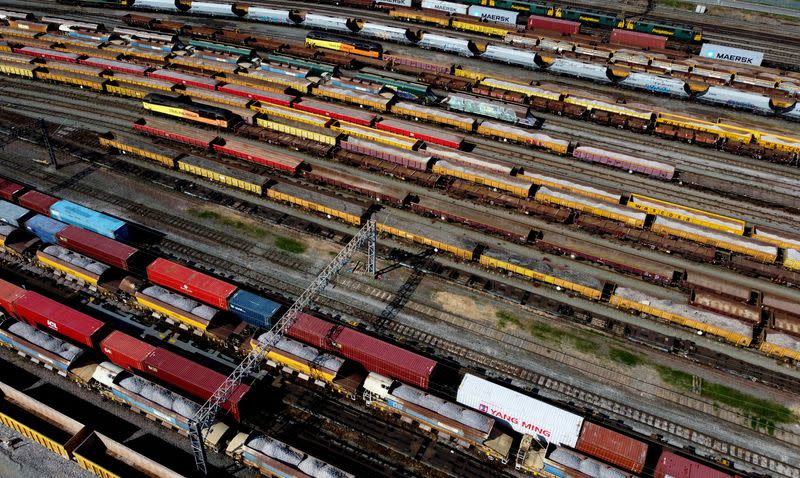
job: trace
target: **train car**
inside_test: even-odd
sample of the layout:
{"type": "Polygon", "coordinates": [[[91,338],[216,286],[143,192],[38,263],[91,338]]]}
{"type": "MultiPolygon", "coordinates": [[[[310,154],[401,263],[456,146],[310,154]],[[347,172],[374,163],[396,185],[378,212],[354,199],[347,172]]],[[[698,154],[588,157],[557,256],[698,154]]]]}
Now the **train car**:
{"type": "Polygon", "coordinates": [[[286,90],[287,88],[304,95],[308,94],[313,86],[316,84],[316,80],[313,81],[309,79],[292,76],[281,73],[256,69],[250,70],[241,70],[238,72],[239,76],[253,79],[272,85],[279,85],[286,90]]]}
{"type": "Polygon", "coordinates": [[[403,217],[383,212],[377,222],[377,231],[412,241],[444,251],[466,260],[474,260],[479,249],[479,244],[464,233],[454,233],[447,231],[443,231],[433,226],[430,221],[412,217],[403,217]]]}
{"type": "Polygon", "coordinates": [[[293,102],[293,108],[321,116],[367,126],[371,126],[378,117],[377,114],[372,113],[353,108],[341,106],[329,103],[313,100],[304,99],[300,101],[293,102]]]}
{"type": "Polygon", "coordinates": [[[40,239],[44,244],[53,244],[57,243],[56,234],[68,226],[64,223],[43,215],[37,215],[25,222],[25,229],[40,239]]]}
{"type": "Polygon", "coordinates": [[[637,474],[641,473],[645,466],[649,445],[645,442],[630,437],[610,429],[585,421],[575,448],[576,450],[601,459],[620,468],[637,474]]]}
{"type": "MultiPolygon", "coordinates": [[[[281,118],[271,119],[260,117],[255,120],[258,125],[271,130],[292,135],[297,137],[335,146],[338,142],[342,135],[341,133],[323,126],[318,126],[304,122],[281,118]]],[[[313,121],[320,122],[323,124],[331,124],[331,119],[322,117],[322,121],[317,121],[315,117],[313,121]]]]}
{"type": "Polygon", "coordinates": [[[369,107],[379,111],[388,111],[394,98],[363,92],[359,92],[330,85],[320,85],[312,88],[313,95],[321,97],[333,99],[345,102],[369,107]]]}
{"type": "Polygon", "coordinates": [[[490,268],[506,270],[537,281],[547,283],[555,287],[573,291],[592,300],[601,300],[604,283],[593,276],[571,270],[565,267],[553,265],[545,259],[519,256],[504,250],[493,247],[481,253],[480,263],[490,268]]]}
{"type": "Polygon", "coordinates": [[[762,317],[762,307],[732,300],[720,294],[701,288],[697,288],[692,291],[690,299],[690,304],[721,314],[726,315],[758,324],[762,317]]]}
{"type": "Polygon", "coordinates": [[[565,177],[551,175],[538,171],[526,170],[516,175],[518,178],[529,181],[539,186],[545,186],[549,188],[565,190],[570,191],[585,196],[614,204],[619,204],[623,195],[621,191],[598,186],[585,182],[575,180],[571,180],[565,177]]]}
{"type": "Polygon", "coordinates": [[[165,115],[226,129],[235,126],[241,119],[233,114],[230,110],[191,101],[188,97],[173,96],[161,94],[149,94],[144,99],[142,103],[144,109],[165,115]]]}
{"type": "Polygon", "coordinates": [[[450,15],[447,13],[426,8],[419,9],[401,8],[391,8],[389,11],[389,17],[405,21],[412,21],[418,23],[437,25],[446,28],[450,26],[450,15]]]}
{"type": "Polygon", "coordinates": [[[490,458],[504,463],[508,461],[513,438],[509,435],[495,430],[494,419],[488,416],[452,403],[411,386],[400,383],[375,373],[370,373],[364,382],[365,398],[367,404],[383,410],[401,415],[418,423],[426,429],[432,428],[444,434],[476,447],[490,458]]]}
{"type": "Polygon", "coordinates": [[[567,154],[570,146],[570,141],[540,133],[535,133],[529,130],[512,126],[505,124],[487,121],[483,121],[478,125],[477,132],[482,135],[518,142],[524,144],[528,144],[560,154],[567,154]]]}
{"type": "Polygon", "coordinates": [[[32,217],[34,213],[25,208],[9,202],[8,201],[0,200],[0,222],[8,224],[15,227],[21,227],[28,218],[32,217]]]}
{"type": "Polygon", "coordinates": [[[226,139],[223,144],[217,143],[213,144],[214,151],[222,154],[265,166],[292,174],[297,174],[303,164],[303,159],[284,152],[278,151],[273,148],[262,146],[242,140],[236,139],[226,139]]]}
{"type": "Polygon", "coordinates": [[[177,163],[179,169],[188,173],[206,178],[212,181],[222,183],[230,186],[248,191],[258,195],[263,195],[265,187],[269,183],[269,179],[263,176],[239,169],[231,167],[197,156],[187,155],[178,160],[177,163]]]}
{"type": "Polygon", "coordinates": [[[36,252],[37,261],[44,266],[65,274],[90,286],[97,286],[104,274],[109,271],[110,266],[100,263],[80,254],[56,245],[50,245],[36,252]]]}
{"type": "Polygon", "coordinates": [[[183,88],[182,93],[194,99],[211,102],[230,107],[241,109],[247,109],[254,104],[253,100],[235,95],[230,94],[223,92],[203,89],[189,86],[183,88]]]}
{"type": "Polygon", "coordinates": [[[602,149],[588,146],[579,146],[573,149],[573,157],[592,162],[604,164],[613,167],[641,173],[650,176],[666,180],[670,180],[674,177],[675,171],[675,166],[660,162],[602,149]]]}
{"type": "Polygon", "coordinates": [[[167,92],[171,92],[176,85],[172,82],[150,78],[150,77],[114,72],[113,75],[104,74],[108,79],[119,85],[124,86],[131,85],[140,87],[144,89],[148,89],[159,90],[158,93],[167,92]]]}
{"type": "Polygon", "coordinates": [[[50,368],[66,378],[84,383],[91,377],[87,361],[83,360],[85,350],[26,323],[12,318],[2,318],[0,322],[0,345],[4,345],[50,368]]]}
{"type": "Polygon", "coordinates": [[[237,290],[236,286],[221,280],[166,259],[158,258],[147,266],[147,277],[151,282],[188,295],[192,298],[223,310],[228,310],[228,298],[237,290]]]}
{"type": "Polygon", "coordinates": [[[650,230],[656,233],[675,236],[701,243],[751,256],[763,262],[774,263],[777,259],[778,251],[776,247],[746,237],[738,236],[722,231],[692,224],[660,216],[655,218],[650,230]]]}
{"type": "Polygon", "coordinates": [[[78,63],[79,55],[68,53],[59,52],[59,51],[41,48],[29,47],[25,47],[12,49],[14,52],[20,54],[61,62],[78,63]]]}
{"type": "Polygon", "coordinates": [[[29,324],[47,329],[51,329],[61,336],[65,337],[79,344],[91,347],[96,345],[98,338],[102,336],[106,326],[103,322],[35,292],[27,291],[13,301],[13,314],[21,320],[29,324]]]}
{"type": "Polygon", "coordinates": [[[370,156],[377,158],[409,168],[421,171],[426,171],[432,160],[431,156],[423,151],[415,151],[398,148],[374,141],[352,136],[350,136],[345,140],[340,141],[340,147],[345,150],[370,156]]]}
{"type": "Polygon", "coordinates": [[[219,87],[220,92],[228,93],[264,103],[275,104],[281,106],[291,106],[295,98],[292,96],[268,91],[248,86],[233,84],[227,84],[219,87]]]}
{"type": "Polygon", "coordinates": [[[399,206],[404,206],[407,202],[409,195],[408,191],[390,186],[366,179],[335,169],[322,166],[314,166],[311,170],[304,171],[304,176],[314,182],[331,185],[356,192],[367,196],[381,202],[389,203],[399,206]]]}
{"type": "Polygon", "coordinates": [[[80,59],[79,62],[86,65],[102,69],[137,75],[145,75],[149,68],[149,67],[126,62],[110,60],[103,58],[87,57],[89,58],[80,59]]]}
{"type": "Polygon", "coordinates": [[[404,136],[417,139],[429,143],[439,144],[445,146],[457,149],[461,147],[465,136],[422,126],[415,123],[391,119],[383,119],[376,124],[376,128],[404,136]]]}
{"type": "Polygon", "coordinates": [[[531,15],[529,17],[526,25],[528,30],[536,31],[537,32],[542,30],[557,33],[561,35],[576,35],[580,33],[581,22],[576,21],[566,20],[558,18],[553,18],[545,16],[531,15]]]}
{"type": "Polygon", "coordinates": [[[128,226],[124,221],[114,218],[106,214],[98,212],[81,205],[65,200],[61,200],[50,206],[50,215],[53,219],[82,228],[112,239],[119,239],[123,240],[128,238],[128,226]]]}
{"type": "Polygon", "coordinates": [[[206,58],[202,56],[176,56],[169,61],[171,66],[179,65],[187,70],[197,71],[209,74],[234,74],[241,68],[235,63],[226,63],[212,59],[206,58]]]}
{"type": "Polygon", "coordinates": [[[537,191],[535,197],[537,201],[560,205],[566,207],[587,213],[621,222],[631,227],[643,229],[647,215],[642,212],[634,211],[629,208],[604,201],[600,201],[563,190],[555,190],[545,187],[540,187],[537,191]]]}
{"type": "Polygon", "coordinates": [[[312,30],[307,35],[305,41],[306,46],[314,48],[323,48],[374,58],[380,58],[382,54],[383,49],[381,44],[377,42],[351,38],[327,32],[312,30]]]}
{"type": "Polygon", "coordinates": [[[189,327],[205,332],[208,328],[211,322],[219,312],[219,310],[179,294],[173,293],[159,286],[151,286],[135,293],[136,302],[145,309],[189,327]]]}
{"type": "Polygon", "coordinates": [[[517,196],[525,198],[530,196],[534,186],[530,181],[526,181],[512,176],[501,176],[488,171],[448,160],[437,160],[432,167],[432,171],[436,173],[465,180],[491,188],[510,192],[517,196]]]}
{"type": "Polygon", "coordinates": [[[510,32],[516,32],[516,12],[507,12],[499,15],[490,11],[499,12],[503,12],[500,10],[474,6],[470,7],[468,15],[455,14],[451,16],[451,28],[458,30],[478,33],[489,36],[493,36],[502,38],[510,32]],[[473,18],[479,16],[482,18],[473,18]],[[476,10],[480,8],[484,10],[476,10]]]}
{"type": "MultiPolygon", "coordinates": [[[[349,138],[354,137],[380,143],[401,149],[405,149],[415,151],[419,149],[422,144],[421,139],[411,138],[404,135],[389,133],[378,129],[342,121],[336,124],[331,126],[331,129],[345,135],[349,138]]],[[[379,125],[383,120],[375,124],[379,125]]]]}
{"type": "Polygon", "coordinates": [[[394,113],[414,118],[416,120],[424,120],[430,122],[452,126],[462,130],[470,132],[475,130],[475,126],[477,122],[476,118],[451,112],[437,108],[429,107],[413,103],[403,102],[399,102],[392,105],[391,110],[394,113]]]}
{"type": "Polygon", "coordinates": [[[702,32],[700,29],[651,21],[652,20],[643,20],[631,21],[629,20],[624,27],[630,30],[664,36],[686,42],[702,42],[702,32]]]}
{"type": "Polygon", "coordinates": [[[532,124],[529,118],[529,110],[526,106],[492,100],[476,96],[471,96],[460,94],[450,94],[445,101],[448,109],[484,116],[514,124],[532,124]]]}
{"type": "Polygon", "coordinates": [[[0,61],[0,73],[33,79],[38,66],[33,64],[27,64],[15,62],[0,61]]]}
{"type": "Polygon", "coordinates": [[[654,478],[665,478],[669,477],[680,478],[691,478],[695,477],[712,478],[736,478],[730,473],[719,471],[707,466],[669,451],[663,451],[658,459],[654,473],[654,478]]]}
{"type": "Polygon", "coordinates": [[[130,270],[136,261],[139,251],[138,249],[128,245],[82,228],[70,225],[54,233],[59,245],[114,267],[124,270],[130,270]]]}
{"type": "Polygon", "coordinates": [[[564,8],[557,8],[555,11],[555,17],[572,21],[576,21],[589,26],[599,26],[609,28],[614,28],[620,26],[621,20],[614,15],[592,10],[588,10],[575,7],[568,7],[564,8]]]}
{"type": "Polygon", "coordinates": [[[460,204],[423,196],[419,196],[417,201],[411,203],[412,210],[448,221],[464,224],[477,229],[501,236],[519,243],[526,243],[534,239],[534,231],[530,225],[515,220],[510,217],[491,214],[460,204]]]}
{"type": "Polygon", "coordinates": [[[617,287],[609,302],[618,308],[637,311],[687,327],[720,337],[734,344],[741,346],[749,346],[753,338],[753,324],[737,320],[730,317],[669,300],[656,297],[644,292],[624,287],[617,287]]]}
{"type": "Polygon", "coordinates": [[[647,212],[649,214],[661,216],[717,230],[728,232],[740,236],[744,234],[746,223],[742,220],[728,217],[705,211],[637,194],[631,194],[629,199],[627,205],[632,208],[647,212]]]}
{"type": "Polygon", "coordinates": [[[216,133],[187,126],[177,123],[148,118],[141,118],[133,123],[133,128],[143,134],[159,138],[167,139],[176,142],[189,145],[204,150],[210,150],[214,144],[220,141],[220,137],[216,133]]]}
{"type": "Polygon", "coordinates": [[[122,154],[129,154],[154,161],[158,162],[169,168],[174,168],[176,159],[182,154],[175,151],[174,152],[146,141],[142,141],[134,138],[124,138],[115,136],[110,132],[98,137],[100,144],[105,147],[115,150],[122,154]]]}
{"type": "Polygon", "coordinates": [[[544,458],[541,473],[546,476],[567,477],[592,476],[586,475],[581,471],[590,470],[600,476],[614,476],[618,478],[635,478],[635,475],[630,474],[568,448],[562,447],[557,447],[546,454],[546,458],[544,458]]]}
{"type": "Polygon", "coordinates": [[[41,80],[72,85],[99,91],[104,91],[107,80],[101,79],[94,75],[88,75],[66,71],[52,71],[42,68],[35,71],[35,77],[41,80]]]}
{"type": "Polygon", "coordinates": [[[519,169],[515,164],[477,154],[465,152],[448,147],[437,146],[436,144],[427,144],[424,150],[438,160],[444,160],[451,164],[458,164],[465,167],[484,171],[499,176],[511,176],[517,173],[519,169]]]}
{"type": "Polygon", "coordinates": [[[361,225],[363,219],[367,213],[368,208],[360,204],[321,193],[315,190],[296,185],[284,183],[278,183],[270,187],[267,192],[267,196],[272,199],[291,203],[307,209],[321,213],[330,217],[335,217],[354,225],[361,225]]]}
{"type": "Polygon", "coordinates": [[[174,84],[187,85],[210,90],[215,90],[219,84],[219,81],[206,77],[178,72],[173,70],[157,69],[147,73],[148,76],[170,82],[174,84]]]}

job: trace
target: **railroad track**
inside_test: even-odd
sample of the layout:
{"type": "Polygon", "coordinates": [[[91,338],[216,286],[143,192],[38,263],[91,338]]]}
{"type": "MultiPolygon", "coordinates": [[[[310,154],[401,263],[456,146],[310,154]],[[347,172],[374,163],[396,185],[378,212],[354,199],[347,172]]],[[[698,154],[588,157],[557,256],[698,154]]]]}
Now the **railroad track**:
{"type": "MultiPolygon", "coordinates": [[[[383,325],[384,329],[391,331],[401,340],[434,348],[441,355],[455,355],[506,376],[511,376],[523,380],[531,387],[540,387],[559,393],[565,393],[575,401],[590,409],[603,409],[648,426],[652,426],[673,436],[690,441],[710,453],[744,461],[775,473],[794,478],[800,477],[800,470],[761,454],[748,452],[739,447],[669,421],[658,418],[618,402],[609,401],[587,391],[567,384],[554,378],[537,374],[508,362],[487,356],[403,324],[390,322],[383,325]]],[[[292,296],[300,293],[303,288],[232,263],[225,259],[209,255],[167,239],[160,244],[162,250],[187,260],[210,265],[213,269],[244,278],[246,283],[262,288],[266,284],[272,289],[292,296]]],[[[122,207],[131,206],[135,214],[154,214],[160,221],[179,229],[188,225],[185,220],[176,220],[160,211],[154,211],[140,205],[131,205],[127,199],[110,197],[111,193],[96,190],[88,186],[77,184],[72,190],[102,200],[107,200],[122,207]]],[[[373,321],[375,316],[355,310],[353,306],[345,302],[324,296],[316,303],[333,314],[341,313],[373,321]]],[[[234,249],[247,251],[239,238],[220,239],[220,232],[189,222],[192,234],[215,243],[219,242],[233,244],[234,249]]],[[[53,181],[57,176],[37,170],[27,171],[46,181],[53,181]]],[[[286,262],[282,253],[269,258],[277,263],[285,262],[288,266],[296,267],[296,261],[286,262]]],[[[519,347],[519,338],[506,338],[503,342],[510,346],[519,347]]],[[[478,329],[470,327],[466,331],[477,333],[478,329]]],[[[498,337],[486,337],[497,341],[498,337]]]]}

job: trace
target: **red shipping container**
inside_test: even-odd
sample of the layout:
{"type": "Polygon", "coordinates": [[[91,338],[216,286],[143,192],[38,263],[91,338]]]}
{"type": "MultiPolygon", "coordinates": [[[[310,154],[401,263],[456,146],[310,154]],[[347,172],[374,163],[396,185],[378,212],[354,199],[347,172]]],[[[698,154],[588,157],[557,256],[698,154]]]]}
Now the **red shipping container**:
{"type": "Polygon", "coordinates": [[[24,189],[24,186],[18,184],[8,180],[0,179],[0,198],[1,198],[7,201],[13,201],[15,195],[24,189]]]}
{"type": "Polygon", "coordinates": [[[428,127],[421,126],[415,123],[390,119],[383,119],[375,124],[377,129],[383,130],[421,140],[429,143],[433,143],[442,145],[457,149],[460,148],[464,140],[462,135],[455,134],[428,127]]]}
{"type": "Polygon", "coordinates": [[[647,455],[648,445],[638,440],[589,422],[585,422],[583,429],[577,443],[576,449],[622,468],[633,472],[637,474],[641,472],[644,466],[647,455]]]}
{"type": "Polygon", "coordinates": [[[1,279],[0,280],[0,306],[7,312],[12,315],[16,315],[14,307],[14,302],[28,291],[16,285],[1,279]]]}
{"type": "Polygon", "coordinates": [[[100,235],[90,231],[73,226],[68,226],[56,234],[59,245],[99,261],[105,264],[125,270],[129,270],[129,262],[138,251],[138,249],[109,238],[100,235]]]}
{"type": "Polygon", "coordinates": [[[531,15],[528,21],[527,28],[530,30],[543,30],[554,31],[566,35],[574,35],[579,34],[581,23],[567,20],[531,15]]]}
{"type": "Polygon", "coordinates": [[[119,331],[115,331],[110,334],[101,342],[100,347],[103,354],[107,356],[110,361],[119,366],[128,370],[136,370],[140,371],[144,370],[144,366],[143,362],[145,358],[155,351],[157,347],[119,331]]]}
{"type": "Polygon", "coordinates": [[[33,190],[31,190],[21,195],[18,200],[19,205],[33,211],[49,216],[50,214],[50,206],[59,201],[59,199],[49,195],[33,190]]]}
{"type": "Polygon", "coordinates": [[[236,286],[208,275],[159,257],[147,267],[147,276],[152,282],[185,294],[198,300],[223,310],[228,310],[227,298],[237,290],[236,286]]]}
{"type": "Polygon", "coordinates": [[[670,452],[665,451],[660,455],[654,474],[654,478],[732,478],[734,475],[716,470],[712,468],[675,454],[670,452]]]}
{"type": "Polygon", "coordinates": [[[204,89],[215,90],[219,82],[211,78],[203,76],[192,75],[171,70],[159,69],[149,72],[147,75],[153,78],[169,81],[179,84],[193,86],[204,89]]]}
{"type": "Polygon", "coordinates": [[[228,93],[247,98],[283,106],[290,107],[292,102],[295,98],[294,96],[263,90],[249,86],[234,84],[226,84],[218,88],[219,91],[228,93]]]}
{"type": "MultiPolygon", "coordinates": [[[[188,359],[161,348],[157,348],[145,358],[143,371],[178,389],[183,391],[203,401],[208,400],[225,380],[226,376],[196,363],[188,359]]],[[[240,420],[239,404],[249,390],[249,385],[240,385],[231,395],[223,407],[232,413],[236,420],[240,420]]]]}
{"type": "Polygon", "coordinates": [[[93,348],[95,344],[95,337],[105,324],[101,321],[32,291],[28,291],[13,303],[18,317],[31,324],[37,324],[51,329],[63,336],[93,348]]]}
{"type": "Polygon", "coordinates": [[[427,389],[430,377],[436,365],[435,361],[352,329],[344,328],[335,338],[335,344],[343,355],[362,364],[366,369],[423,389],[427,389]]]}
{"type": "Polygon", "coordinates": [[[294,103],[293,108],[331,118],[366,126],[371,126],[378,115],[361,110],[313,100],[303,100],[294,103]]]}
{"type": "Polygon", "coordinates": [[[287,330],[287,335],[291,337],[299,340],[315,347],[327,350],[332,350],[333,348],[330,343],[326,338],[330,332],[335,326],[331,323],[304,313],[299,313],[293,325],[287,330]]]}
{"type": "Polygon", "coordinates": [[[645,49],[664,49],[666,46],[667,37],[622,29],[613,29],[609,42],[614,43],[633,46],[645,49]]]}

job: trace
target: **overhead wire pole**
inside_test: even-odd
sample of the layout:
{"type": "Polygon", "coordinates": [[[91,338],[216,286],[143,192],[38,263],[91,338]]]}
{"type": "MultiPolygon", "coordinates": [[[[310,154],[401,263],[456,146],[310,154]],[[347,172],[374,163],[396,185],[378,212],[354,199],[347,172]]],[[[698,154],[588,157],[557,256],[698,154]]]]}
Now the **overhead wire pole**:
{"type": "Polygon", "coordinates": [[[242,383],[243,379],[257,370],[266,353],[283,337],[299,315],[327,286],[360,248],[367,244],[368,257],[367,272],[374,275],[376,268],[376,246],[377,232],[375,220],[369,220],[362,228],[323,270],[318,275],[315,279],[302,293],[271,329],[258,338],[257,345],[245,358],[190,420],[190,439],[197,470],[207,475],[207,461],[204,438],[212,424],[219,409],[242,383]]]}

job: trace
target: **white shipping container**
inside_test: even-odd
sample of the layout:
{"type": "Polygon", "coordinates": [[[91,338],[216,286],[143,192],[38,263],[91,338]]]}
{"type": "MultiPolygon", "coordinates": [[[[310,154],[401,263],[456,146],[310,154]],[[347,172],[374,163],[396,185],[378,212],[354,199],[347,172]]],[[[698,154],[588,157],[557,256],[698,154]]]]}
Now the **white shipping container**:
{"type": "Polygon", "coordinates": [[[420,7],[424,8],[437,10],[444,11],[450,13],[467,14],[468,9],[467,5],[439,0],[423,0],[420,7]]]}
{"type": "Polygon", "coordinates": [[[507,423],[516,431],[521,433],[541,436],[551,443],[572,447],[576,445],[583,422],[582,417],[496,384],[470,374],[466,374],[459,387],[457,394],[457,402],[488,414],[496,419],[507,423]]]}
{"type": "Polygon", "coordinates": [[[508,24],[512,25],[516,25],[517,22],[518,12],[485,7],[481,6],[471,6],[469,9],[469,15],[481,18],[483,20],[491,22],[508,24]]]}
{"type": "Polygon", "coordinates": [[[708,43],[704,43],[701,49],[699,56],[707,58],[751,65],[760,66],[764,56],[763,52],[747,50],[727,46],[708,43]]]}
{"type": "Polygon", "coordinates": [[[410,0],[376,0],[377,5],[378,4],[385,4],[401,6],[410,8],[412,5],[412,1],[410,0]]]}

